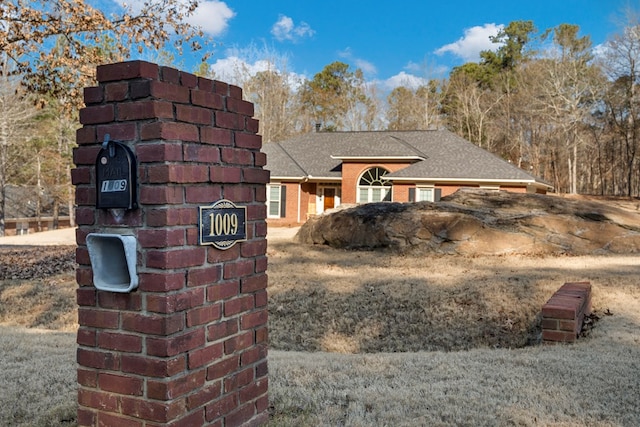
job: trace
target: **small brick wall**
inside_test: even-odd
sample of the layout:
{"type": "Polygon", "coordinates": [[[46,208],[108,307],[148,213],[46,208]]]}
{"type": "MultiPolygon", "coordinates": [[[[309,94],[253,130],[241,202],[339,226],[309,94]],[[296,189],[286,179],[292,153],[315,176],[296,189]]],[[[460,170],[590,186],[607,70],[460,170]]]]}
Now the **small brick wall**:
{"type": "Polygon", "coordinates": [[[79,326],[78,337],[78,426],[224,426],[257,425],[267,421],[268,394],[267,366],[266,185],[270,174],[263,167],[266,161],[251,103],[242,100],[241,88],[142,61],[135,61],[97,67],[98,86],[85,89],[85,108],[79,113],[83,127],[78,130],[72,181],[76,185],[77,241],[79,326]],[[126,213],[122,222],[117,222],[108,211],[96,209],[95,161],[105,135],[130,147],[138,160],[139,208],[126,213]],[[128,234],[137,238],[137,267],[139,289],[123,294],[95,290],[85,237],[92,232],[128,234]],[[198,243],[198,208],[223,198],[247,208],[247,239],[224,251],[198,243]]]}
{"type": "Polygon", "coordinates": [[[588,282],[575,282],[571,283],[566,283],[546,302],[542,308],[542,339],[544,343],[574,342],[580,334],[585,316],[591,313],[591,284],[588,282]]]}

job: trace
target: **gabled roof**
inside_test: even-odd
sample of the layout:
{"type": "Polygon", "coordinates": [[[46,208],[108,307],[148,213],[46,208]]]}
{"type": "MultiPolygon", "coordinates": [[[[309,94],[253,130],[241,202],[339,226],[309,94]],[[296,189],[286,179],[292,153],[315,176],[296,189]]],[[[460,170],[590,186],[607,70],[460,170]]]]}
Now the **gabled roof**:
{"type": "Polygon", "coordinates": [[[429,130],[423,131],[334,132],[316,132],[303,135],[278,143],[268,143],[263,145],[263,150],[267,155],[267,167],[271,172],[271,178],[341,178],[341,161],[383,161],[388,162],[401,161],[413,164],[401,170],[385,175],[392,180],[408,180],[473,181],[534,183],[551,188],[549,184],[460,137],[446,130],[429,130]]]}

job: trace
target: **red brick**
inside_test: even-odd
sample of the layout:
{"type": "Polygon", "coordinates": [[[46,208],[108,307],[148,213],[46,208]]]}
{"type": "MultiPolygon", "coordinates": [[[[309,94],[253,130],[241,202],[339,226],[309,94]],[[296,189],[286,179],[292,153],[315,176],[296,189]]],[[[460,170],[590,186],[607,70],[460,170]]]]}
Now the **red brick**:
{"type": "Polygon", "coordinates": [[[233,262],[227,262],[223,267],[223,278],[226,279],[239,278],[249,276],[255,273],[254,264],[253,259],[243,259],[233,262]]]}
{"type": "Polygon", "coordinates": [[[96,198],[96,192],[94,188],[90,187],[89,188],[85,187],[77,187],[75,197],[77,205],[82,206],[95,206],[96,198]]]}
{"type": "Polygon", "coordinates": [[[204,303],[205,297],[205,292],[204,288],[196,288],[178,293],[170,294],[150,294],[146,296],[147,302],[147,311],[162,313],[171,313],[183,311],[195,307],[199,307],[204,303]]]}
{"type": "Polygon", "coordinates": [[[212,166],[210,168],[210,178],[211,182],[218,183],[240,183],[242,178],[242,168],[238,167],[212,166]]]}
{"type": "Polygon", "coordinates": [[[266,254],[267,246],[267,239],[258,239],[241,243],[241,256],[247,258],[253,258],[257,256],[264,255],[266,254]]]}
{"type": "Polygon", "coordinates": [[[239,360],[239,355],[234,355],[214,364],[209,366],[207,370],[207,381],[221,379],[225,377],[231,373],[236,371],[240,367],[239,360]]]}
{"type": "Polygon", "coordinates": [[[222,310],[220,304],[212,304],[205,306],[191,309],[187,313],[187,327],[191,327],[195,326],[208,324],[216,320],[220,319],[222,310]]]}
{"type": "Polygon", "coordinates": [[[150,250],[146,252],[145,260],[145,264],[147,268],[173,269],[199,266],[205,263],[205,249],[201,247],[188,247],[184,249],[164,250],[150,250]]]}
{"type": "Polygon", "coordinates": [[[239,397],[240,403],[245,403],[256,399],[264,395],[268,392],[268,382],[267,378],[256,381],[239,391],[239,397]]]}
{"type": "Polygon", "coordinates": [[[211,302],[225,300],[237,296],[239,293],[240,288],[239,283],[236,279],[232,281],[229,281],[215,284],[211,286],[207,287],[207,301],[211,302]]]}
{"type": "Polygon", "coordinates": [[[268,302],[268,296],[266,291],[258,291],[254,293],[255,301],[255,308],[267,306],[268,302]]]}
{"type": "Polygon", "coordinates": [[[251,188],[246,186],[236,185],[229,185],[224,188],[223,196],[227,199],[232,200],[237,203],[249,203],[253,202],[254,194],[251,188]]]}
{"type": "Polygon", "coordinates": [[[82,326],[98,327],[108,329],[114,329],[118,327],[119,321],[119,313],[115,311],[110,311],[91,309],[80,307],[78,310],[78,323],[82,326]]]}
{"type": "Polygon", "coordinates": [[[115,426],[122,427],[143,427],[143,421],[123,417],[116,415],[104,412],[100,412],[98,415],[97,427],[111,427],[115,426]]]}
{"type": "Polygon", "coordinates": [[[224,379],[224,389],[225,393],[229,393],[247,385],[253,381],[254,377],[254,373],[253,368],[249,368],[241,371],[238,371],[229,376],[224,379]]]}
{"type": "Polygon", "coordinates": [[[173,356],[204,346],[206,340],[205,335],[205,331],[203,328],[199,328],[192,331],[184,333],[180,335],[173,335],[167,338],[154,338],[148,337],[146,340],[146,344],[147,352],[149,355],[162,357],[173,356]]]}
{"type": "MultiPolygon", "coordinates": [[[[205,426],[205,413],[203,407],[202,409],[194,412],[185,416],[166,425],[168,427],[184,427],[205,426]]],[[[209,427],[222,427],[221,425],[217,426],[206,424],[209,427]]],[[[154,427],[149,424],[147,424],[147,427],[154,427]]],[[[160,426],[155,426],[156,427],[160,426]]]]}
{"type": "Polygon", "coordinates": [[[224,104],[223,97],[218,94],[203,90],[192,90],[191,95],[192,103],[195,105],[208,108],[220,110],[224,108],[224,104]]]}
{"type": "Polygon", "coordinates": [[[93,275],[92,270],[89,268],[80,268],[76,269],[76,282],[82,287],[88,287],[93,285],[92,279],[93,275]]]}
{"type": "Polygon", "coordinates": [[[253,156],[252,152],[246,149],[240,149],[228,147],[221,147],[221,158],[223,163],[232,164],[246,166],[253,166],[253,156]]]}
{"type": "Polygon", "coordinates": [[[146,420],[164,423],[174,420],[183,413],[183,402],[178,400],[170,403],[164,402],[152,401],[140,398],[120,397],[122,414],[146,420]]]}
{"type": "Polygon", "coordinates": [[[213,362],[219,359],[223,356],[223,343],[216,343],[202,348],[192,350],[188,355],[188,369],[195,369],[200,367],[209,365],[213,362]]]}
{"type": "Polygon", "coordinates": [[[98,409],[102,411],[107,411],[116,412],[118,407],[118,398],[115,396],[107,393],[79,388],[78,391],[78,404],[82,406],[98,409]]]}
{"type": "Polygon", "coordinates": [[[576,320],[559,320],[559,323],[558,330],[565,331],[569,331],[577,333],[580,332],[581,328],[581,323],[583,323],[576,320]]]}
{"type": "Polygon", "coordinates": [[[267,162],[267,158],[265,153],[261,152],[256,152],[258,153],[254,153],[254,165],[257,167],[265,166],[267,162]]]}
{"type": "Polygon", "coordinates": [[[97,291],[98,305],[102,308],[119,310],[140,311],[142,307],[142,299],[140,294],[136,293],[128,293],[124,294],[105,291],[97,291]]]}
{"type": "Polygon", "coordinates": [[[216,283],[220,280],[221,276],[222,268],[219,264],[214,266],[212,266],[201,268],[192,268],[188,270],[187,277],[187,286],[192,287],[200,286],[204,285],[208,285],[216,283]]]}
{"type": "Polygon", "coordinates": [[[255,333],[255,339],[256,343],[264,343],[268,342],[268,329],[266,326],[265,328],[261,328],[256,330],[255,333]]]}
{"type": "Polygon", "coordinates": [[[267,360],[264,360],[264,361],[258,364],[255,369],[256,374],[256,378],[259,378],[267,376],[268,372],[268,364],[267,360]]]}
{"type": "Polygon", "coordinates": [[[245,131],[253,133],[258,133],[259,131],[259,121],[256,119],[250,117],[246,117],[245,120],[245,131]]]}
{"type": "Polygon", "coordinates": [[[104,85],[104,93],[105,101],[110,102],[118,101],[122,101],[126,100],[128,96],[129,86],[127,82],[115,82],[104,85]]]}
{"type": "Polygon", "coordinates": [[[180,84],[180,71],[175,68],[167,66],[160,66],[160,73],[161,77],[160,80],[163,81],[178,85],[180,84]]]}
{"type": "Polygon", "coordinates": [[[559,320],[557,319],[543,318],[541,322],[541,328],[543,329],[558,330],[559,328],[559,320]]]}
{"type": "MultiPolygon", "coordinates": [[[[234,394],[230,395],[224,396],[216,401],[212,402],[205,407],[205,412],[206,420],[210,422],[219,419],[232,411],[238,405],[237,400],[237,396],[234,394]]],[[[229,425],[225,421],[225,426],[229,425]]]]}
{"type": "Polygon", "coordinates": [[[99,146],[81,146],[73,148],[73,161],[76,166],[87,165],[94,166],[99,152],[102,148],[99,146]]]}
{"type": "Polygon", "coordinates": [[[244,168],[243,171],[243,182],[251,184],[252,183],[261,184],[265,184],[269,182],[270,178],[270,171],[261,169],[249,168],[244,168]]]}
{"type": "Polygon", "coordinates": [[[241,130],[240,123],[240,117],[237,113],[233,113],[222,111],[215,111],[215,126],[226,129],[235,130],[241,130]]]}
{"type": "Polygon", "coordinates": [[[176,105],[176,119],[179,121],[203,125],[212,125],[213,121],[213,111],[209,109],[199,107],[184,105],[176,105]]]}
{"type": "Polygon", "coordinates": [[[231,98],[227,98],[227,107],[228,111],[251,117],[254,115],[254,104],[250,102],[240,99],[231,98]]]}
{"type": "Polygon", "coordinates": [[[189,88],[193,88],[197,87],[198,82],[198,78],[199,77],[194,74],[183,71],[180,71],[180,83],[181,85],[189,88]]]}
{"type": "Polygon", "coordinates": [[[152,186],[142,185],[140,188],[140,201],[142,204],[155,205],[178,204],[184,203],[183,187],[163,186],[152,186]]]}
{"type": "Polygon", "coordinates": [[[96,87],[85,87],[83,91],[83,97],[85,105],[96,104],[101,103],[104,99],[104,91],[103,87],[100,86],[96,87]]]}
{"type": "Polygon", "coordinates": [[[542,316],[546,318],[569,319],[575,319],[576,317],[577,311],[575,306],[568,306],[565,304],[561,304],[557,302],[551,302],[551,301],[543,306],[542,311],[542,316]]]}
{"type": "Polygon", "coordinates": [[[225,96],[225,97],[229,95],[229,84],[221,81],[215,80],[214,81],[214,86],[213,90],[214,92],[219,94],[225,96]]]}
{"type": "Polygon", "coordinates": [[[242,350],[249,348],[254,342],[254,335],[253,331],[247,331],[224,341],[225,354],[229,355],[242,350]]]}
{"type": "Polygon", "coordinates": [[[255,415],[255,405],[250,403],[246,404],[233,412],[225,416],[225,426],[232,427],[238,427],[244,425],[255,415]]]}
{"type": "Polygon", "coordinates": [[[125,354],[121,356],[121,368],[122,372],[158,378],[169,377],[176,375],[186,369],[186,359],[183,355],[172,358],[154,358],[148,357],[125,354]]]}
{"type": "Polygon", "coordinates": [[[84,346],[95,347],[97,342],[96,339],[96,330],[92,328],[93,329],[86,329],[82,327],[78,329],[76,341],[78,345],[84,346]]]}
{"type": "Polygon", "coordinates": [[[175,333],[184,329],[184,325],[183,316],[178,313],[170,315],[140,314],[141,313],[122,313],[122,329],[133,332],[155,335],[165,336],[175,333]]]}
{"type": "Polygon", "coordinates": [[[81,109],[79,113],[80,124],[92,124],[107,123],[111,122],[115,120],[115,116],[114,105],[110,104],[105,105],[99,105],[89,106],[81,109]]]}
{"type": "Polygon", "coordinates": [[[267,271],[268,263],[268,259],[265,255],[264,257],[257,257],[255,260],[255,269],[256,273],[259,273],[267,271]]]}
{"type": "Polygon", "coordinates": [[[141,140],[157,140],[155,139],[182,141],[193,142],[198,142],[200,138],[198,128],[196,125],[187,123],[163,122],[154,122],[150,123],[141,124],[140,133],[141,140]]]}
{"type": "Polygon", "coordinates": [[[98,141],[104,141],[106,134],[109,134],[110,140],[115,141],[133,141],[137,140],[137,128],[135,123],[114,123],[106,125],[101,125],[97,127],[97,137],[98,141]]]}
{"type": "Polygon", "coordinates": [[[97,416],[96,412],[92,411],[79,407],[77,411],[77,425],[80,427],[93,427],[97,425],[97,416]]]}
{"type": "Polygon", "coordinates": [[[227,129],[223,129],[212,127],[203,127],[201,130],[201,143],[220,145],[221,146],[228,146],[232,145],[233,137],[233,132],[227,129]]]}
{"type": "Polygon", "coordinates": [[[189,209],[171,208],[169,209],[161,208],[159,209],[147,209],[147,225],[151,227],[160,227],[182,225],[192,225],[196,223],[198,218],[197,209],[189,209]]]}
{"type": "Polygon", "coordinates": [[[112,374],[103,372],[98,374],[98,382],[100,389],[115,393],[136,396],[141,396],[143,393],[143,387],[144,383],[143,379],[130,376],[112,374]]]}
{"type": "Polygon", "coordinates": [[[187,203],[210,203],[221,198],[222,196],[222,188],[218,185],[204,185],[200,186],[187,186],[185,193],[185,198],[187,203]]]}
{"type": "Polygon", "coordinates": [[[173,105],[169,102],[150,100],[145,100],[141,101],[137,101],[118,104],[116,118],[121,121],[126,121],[159,118],[173,119],[173,105]]]}
{"type": "Polygon", "coordinates": [[[228,85],[228,96],[232,99],[242,100],[243,98],[243,92],[241,87],[233,85],[228,85]]]}
{"type": "Polygon", "coordinates": [[[244,148],[259,150],[262,146],[262,139],[261,135],[249,133],[239,132],[235,134],[235,144],[237,147],[244,148]]]}
{"type": "Polygon", "coordinates": [[[176,246],[183,246],[185,242],[185,233],[183,229],[168,229],[141,229],[138,233],[138,241],[143,248],[160,248],[176,246]]]}
{"type": "Polygon", "coordinates": [[[120,333],[104,332],[98,332],[98,346],[103,349],[108,350],[112,350],[125,352],[138,353],[142,352],[142,337],[138,335],[120,333]]]}
{"type": "Polygon", "coordinates": [[[204,369],[189,374],[163,381],[151,380],[147,381],[147,396],[152,399],[163,400],[171,400],[203,387],[205,382],[206,371],[204,369]]]}
{"type": "Polygon", "coordinates": [[[159,69],[157,65],[147,62],[138,60],[97,66],[96,78],[99,82],[103,82],[139,78],[148,78],[157,79],[159,75],[158,72],[159,69]]]}
{"type": "Polygon", "coordinates": [[[96,126],[85,126],[76,130],[76,143],[79,145],[95,144],[97,142],[96,135],[96,126]]]}
{"type": "Polygon", "coordinates": [[[140,163],[152,162],[181,161],[183,160],[182,151],[182,145],[178,143],[150,143],[146,144],[140,144],[136,146],[136,154],[137,158],[140,163]]]}
{"type": "Polygon", "coordinates": [[[267,356],[267,346],[263,344],[258,344],[246,350],[246,351],[241,354],[241,366],[247,366],[252,365],[261,360],[266,360],[267,356]]]}
{"type": "Polygon", "coordinates": [[[242,312],[246,312],[254,308],[254,299],[252,295],[243,295],[239,297],[225,301],[224,306],[224,313],[225,317],[229,317],[242,312]]]}
{"type": "Polygon", "coordinates": [[[219,163],[220,159],[220,153],[217,147],[197,145],[193,144],[185,144],[183,157],[186,162],[216,163],[219,163]]]}
{"type": "Polygon", "coordinates": [[[172,83],[157,81],[152,81],[150,85],[150,93],[152,97],[163,100],[184,103],[188,103],[190,98],[189,88],[188,88],[172,83]]]}
{"type": "Polygon", "coordinates": [[[258,326],[262,326],[267,324],[268,317],[267,310],[262,309],[256,312],[251,313],[241,316],[241,329],[252,329],[258,326]]]}
{"type": "Polygon", "coordinates": [[[77,372],[77,380],[79,385],[87,387],[96,388],[98,383],[97,381],[98,375],[98,371],[94,370],[86,370],[78,367],[77,372]]]}
{"type": "Polygon", "coordinates": [[[76,296],[77,304],[81,306],[95,306],[97,301],[96,294],[96,289],[92,287],[85,287],[76,289],[76,296]]]}
{"type": "Polygon", "coordinates": [[[139,290],[149,292],[164,292],[182,289],[185,285],[185,280],[184,273],[181,272],[177,273],[168,273],[164,274],[156,273],[139,273],[139,290]]]}
{"type": "Polygon", "coordinates": [[[226,338],[235,334],[238,332],[238,319],[231,319],[229,320],[215,323],[207,327],[207,339],[212,342],[217,340],[226,338]]]}
{"type": "Polygon", "coordinates": [[[191,395],[187,397],[187,410],[192,410],[201,406],[218,398],[221,394],[221,381],[217,381],[213,383],[191,395]]]}
{"type": "Polygon", "coordinates": [[[120,365],[120,360],[118,356],[110,352],[104,352],[95,350],[91,350],[83,348],[78,348],[76,356],[78,364],[85,367],[110,370],[118,370],[120,365]]]}

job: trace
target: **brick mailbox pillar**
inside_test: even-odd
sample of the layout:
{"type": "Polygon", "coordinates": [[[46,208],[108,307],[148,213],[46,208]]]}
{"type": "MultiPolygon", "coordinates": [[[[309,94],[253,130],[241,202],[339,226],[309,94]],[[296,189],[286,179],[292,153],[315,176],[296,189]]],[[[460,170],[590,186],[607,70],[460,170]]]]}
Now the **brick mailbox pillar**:
{"type": "Polygon", "coordinates": [[[79,328],[77,337],[78,385],[78,426],[221,426],[258,425],[267,421],[268,394],[267,366],[266,185],[269,171],[263,170],[266,161],[251,103],[242,100],[241,88],[142,61],[105,65],[97,68],[98,86],[84,89],[85,107],[81,112],[72,176],[76,191],[79,328]],[[96,207],[98,194],[114,190],[112,183],[97,182],[98,155],[105,149],[107,136],[133,153],[137,183],[134,208],[114,210],[96,207]],[[101,290],[95,280],[99,272],[109,282],[119,257],[110,253],[111,243],[95,260],[87,236],[99,233],[133,240],[134,277],[138,280],[136,289],[119,291],[101,290]],[[222,233],[245,226],[246,235],[222,249],[202,240],[202,208],[226,200],[245,212],[244,224],[237,224],[237,219],[215,222],[222,233]]]}

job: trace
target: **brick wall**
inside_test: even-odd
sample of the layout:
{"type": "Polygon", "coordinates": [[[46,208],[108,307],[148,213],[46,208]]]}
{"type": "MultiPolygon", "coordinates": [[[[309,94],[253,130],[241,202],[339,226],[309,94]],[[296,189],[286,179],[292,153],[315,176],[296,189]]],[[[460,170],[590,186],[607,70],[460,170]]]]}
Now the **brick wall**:
{"type": "Polygon", "coordinates": [[[565,283],[545,304],[542,309],[542,340],[546,343],[574,342],[580,334],[585,316],[591,313],[591,284],[588,282],[575,282],[571,283],[565,283]]]}
{"type": "Polygon", "coordinates": [[[71,180],[76,187],[77,241],[79,326],[78,339],[78,425],[145,426],[257,425],[267,421],[267,367],[266,184],[269,178],[256,122],[252,104],[242,100],[241,88],[146,62],[136,61],[97,67],[98,86],[85,89],[85,107],[79,115],[83,126],[78,132],[71,180]],[[133,149],[138,161],[139,209],[128,211],[120,223],[107,211],[95,209],[95,160],[105,134],[133,149]],[[137,268],[140,284],[135,292],[124,294],[95,291],[85,238],[89,232],[113,232],[137,237],[137,268]],[[198,243],[198,207],[211,204],[223,197],[247,208],[247,239],[224,251],[198,243]]]}

